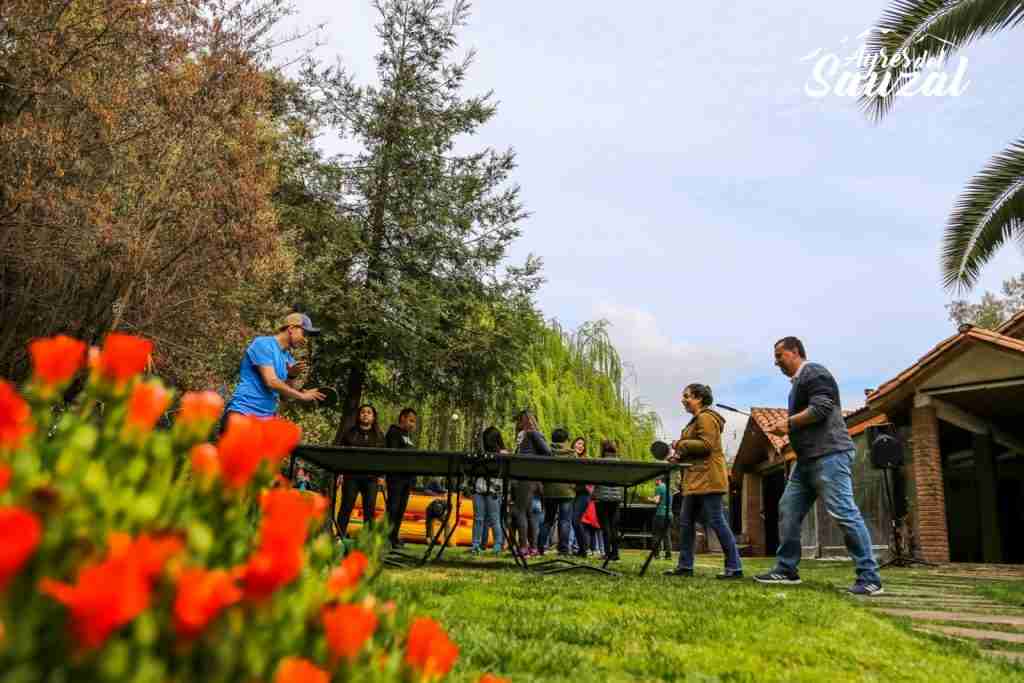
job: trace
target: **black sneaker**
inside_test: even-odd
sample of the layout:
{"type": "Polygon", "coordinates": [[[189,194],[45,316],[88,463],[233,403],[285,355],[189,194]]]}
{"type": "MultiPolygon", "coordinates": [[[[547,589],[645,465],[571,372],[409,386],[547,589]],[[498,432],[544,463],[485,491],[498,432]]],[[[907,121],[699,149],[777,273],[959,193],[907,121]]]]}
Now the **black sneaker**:
{"type": "Polygon", "coordinates": [[[716,579],[723,580],[728,580],[741,579],[745,577],[741,569],[740,571],[736,571],[730,572],[727,571],[716,575],[716,579]]]}
{"type": "Polygon", "coordinates": [[[692,577],[694,576],[693,570],[678,568],[679,567],[666,571],[662,574],[665,576],[692,577]]]}
{"type": "Polygon", "coordinates": [[[786,573],[779,570],[774,570],[764,574],[754,576],[754,580],[759,583],[766,584],[791,585],[801,584],[802,582],[797,572],[790,573],[786,573]]]}
{"type": "Polygon", "coordinates": [[[848,589],[848,592],[854,595],[870,597],[885,593],[881,584],[870,582],[863,582],[859,580],[853,586],[848,589]]]}

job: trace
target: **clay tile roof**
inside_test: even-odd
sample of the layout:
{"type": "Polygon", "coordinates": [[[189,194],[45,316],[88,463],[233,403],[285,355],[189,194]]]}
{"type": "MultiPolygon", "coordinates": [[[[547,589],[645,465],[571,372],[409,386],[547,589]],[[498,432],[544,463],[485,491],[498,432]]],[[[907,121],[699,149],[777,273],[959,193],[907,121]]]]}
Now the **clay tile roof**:
{"type": "Polygon", "coordinates": [[[924,371],[934,366],[935,362],[948,352],[965,343],[981,342],[991,344],[1013,352],[1024,353],[1024,340],[1016,339],[998,332],[967,325],[963,325],[958,333],[942,341],[912,365],[887,382],[881,385],[866,398],[869,404],[888,394],[924,371]]]}
{"type": "Polygon", "coordinates": [[[1017,338],[1024,337],[1024,310],[1021,310],[1000,326],[995,331],[1000,334],[1017,338]]]}
{"type": "Polygon", "coordinates": [[[769,426],[776,421],[785,420],[788,416],[788,410],[785,408],[755,408],[750,409],[751,417],[764,433],[775,450],[780,454],[789,444],[788,436],[778,436],[770,434],[768,431],[769,426]]]}

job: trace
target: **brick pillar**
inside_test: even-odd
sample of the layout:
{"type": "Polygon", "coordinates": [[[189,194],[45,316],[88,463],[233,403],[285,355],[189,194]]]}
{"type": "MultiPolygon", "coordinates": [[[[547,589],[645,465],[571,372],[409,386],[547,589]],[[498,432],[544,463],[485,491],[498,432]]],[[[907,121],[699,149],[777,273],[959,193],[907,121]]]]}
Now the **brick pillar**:
{"type": "Polygon", "coordinates": [[[764,556],[766,553],[764,521],[762,517],[762,477],[755,473],[746,473],[744,477],[742,489],[742,532],[751,548],[751,554],[755,556],[764,556]]]}
{"type": "Polygon", "coordinates": [[[917,539],[922,559],[934,562],[949,562],[949,545],[941,454],[940,450],[938,421],[934,406],[915,406],[912,413],[913,473],[916,490],[915,506],[918,525],[917,539]]]}

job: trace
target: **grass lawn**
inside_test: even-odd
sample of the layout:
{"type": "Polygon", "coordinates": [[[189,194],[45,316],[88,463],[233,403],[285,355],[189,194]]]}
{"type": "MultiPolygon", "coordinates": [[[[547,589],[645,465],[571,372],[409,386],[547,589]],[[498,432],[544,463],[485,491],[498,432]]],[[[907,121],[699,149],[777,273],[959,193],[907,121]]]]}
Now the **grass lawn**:
{"type": "Polygon", "coordinates": [[[975,588],[979,595],[1000,602],[1015,606],[1024,606],[1024,583],[1018,582],[1001,581],[999,582],[989,582],[979,583],[975,588]]]}
{"type": "MultiPolygon", "coordinates": [[[[630,550],[615,567],[625,575],[614,578],[575,572],[547,576],[516,570],[510,558],[472,557],[463,549],[447,550],[444,563],[417,569],[387,569],[376,580],[377,596],[415,604],[418,611],[441,619],[462,651],[452,680],[473,681],[489,671],[517,681],[872,681],[1024,681],[1024,667],[981,657],[975,645],[913,633],[907,620],[883,617],[866,609],[862,600],[840,592],[853,581],[852,567],[847,563],[807,561],[801,567],[804,585],[793,587],[764,587],[751,580],[724,582],[713,579],[721,560],[713,556],[698,557],[697,578],[662,577],[670,562],[657,560],[643,579],[636,575],[644,555],[630,550]]],[[[771,560],[746,560],[747,576],[770,569],[771,560]]],[[[907,570],[892,570],[882,579],[907,570]]]]}

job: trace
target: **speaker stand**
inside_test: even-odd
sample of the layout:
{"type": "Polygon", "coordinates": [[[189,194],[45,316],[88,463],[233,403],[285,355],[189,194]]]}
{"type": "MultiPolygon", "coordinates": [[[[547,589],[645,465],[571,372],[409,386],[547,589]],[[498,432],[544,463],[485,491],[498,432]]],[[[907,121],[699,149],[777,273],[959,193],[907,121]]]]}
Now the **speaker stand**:
{"type": "MultiPolygon", "coordinates": [[[[910,553],[906,552],[905,543],[901,529],[906,516],[898,518],[892,517],[890,525],[889,550],[891,556],[889,560],[880,565],[880,569],[891,567],[910,567],[918,565],[929,567],[935,567],[939,565],[918,558],[910,553]]],[[[895,507],[889,481],[889,468],[882,468],[883,481],[886,501],[891,515],[895,513],[895,507]]]]}

